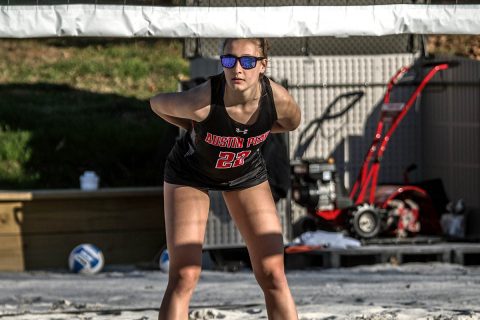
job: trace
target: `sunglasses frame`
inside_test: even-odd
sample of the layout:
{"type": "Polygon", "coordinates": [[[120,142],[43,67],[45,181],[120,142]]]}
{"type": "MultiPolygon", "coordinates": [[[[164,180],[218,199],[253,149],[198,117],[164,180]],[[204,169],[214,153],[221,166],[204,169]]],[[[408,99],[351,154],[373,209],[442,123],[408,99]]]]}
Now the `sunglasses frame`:
{"type": "Polygon", "coordinates": [[[255,68],[257,65],[257,61],[260,61],[266,59],[265,57],[258,57],[254,56],[246,55],[239,57],[236,56],[231,54],[220,55],[220,60],[222,67],[229,69],[230,69],[234,68],[237,63],[238,62],[239,62],[241,67],[246,70],[250,70],[255,68]],[[252,58],[254,59],[254,63],[253,67],[249,68],[247,68],[243,65],[246,63],[242,63],[242,58],[252,58]],[[230,67],[224,65],[222,61],[225,58],[233,58],[235,59],[235,63],[230,67]]]}

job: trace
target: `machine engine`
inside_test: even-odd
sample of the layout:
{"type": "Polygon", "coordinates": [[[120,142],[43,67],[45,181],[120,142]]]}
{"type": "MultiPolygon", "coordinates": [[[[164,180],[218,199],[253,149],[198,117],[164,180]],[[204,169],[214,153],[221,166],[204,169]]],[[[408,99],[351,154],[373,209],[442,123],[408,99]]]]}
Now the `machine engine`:
{"type": "Polygon", "coordinates": [[[292,184],[292,196],[295,202],[312,212],[319,211],[327,211],[350,206],[351,202],[349,198],[345,196],[345,191],[337,176],[336,166],[332,158],[327,160],[321,159],[296,159],[291,162],[292,184]]]}

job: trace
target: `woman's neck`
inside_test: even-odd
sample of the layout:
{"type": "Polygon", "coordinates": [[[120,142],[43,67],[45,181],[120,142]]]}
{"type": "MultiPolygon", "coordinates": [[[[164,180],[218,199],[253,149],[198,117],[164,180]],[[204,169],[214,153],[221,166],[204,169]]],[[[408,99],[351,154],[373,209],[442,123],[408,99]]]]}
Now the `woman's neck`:
{"type": "Polygon", "coordinates": [[[251,102],[258,101],[261,95],[261,85],[259,81],[255,86],[244,91],[235,91],[230,89],[226,86],[224,97],[225,104],[230,106],[237,105],[246,105],[251,102]]]}

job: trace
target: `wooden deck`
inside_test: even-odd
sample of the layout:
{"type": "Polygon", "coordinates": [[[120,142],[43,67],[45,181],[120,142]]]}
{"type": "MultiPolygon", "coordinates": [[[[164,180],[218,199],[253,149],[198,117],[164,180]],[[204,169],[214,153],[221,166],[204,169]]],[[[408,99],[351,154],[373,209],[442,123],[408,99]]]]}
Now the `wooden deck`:
{"type": "Polygon", "coordinates": [[[79,243],[93,243],[103,251],[107,264],[133,263],[150,261],[165,242],[163,210],[163,188],[113,188],[90,191],[83,191],[78,189],[56,190],[44,190],[24,192],[0,191],[0,270],[18,271],[48,268],[66,268],[70,251],[79,243]]]}

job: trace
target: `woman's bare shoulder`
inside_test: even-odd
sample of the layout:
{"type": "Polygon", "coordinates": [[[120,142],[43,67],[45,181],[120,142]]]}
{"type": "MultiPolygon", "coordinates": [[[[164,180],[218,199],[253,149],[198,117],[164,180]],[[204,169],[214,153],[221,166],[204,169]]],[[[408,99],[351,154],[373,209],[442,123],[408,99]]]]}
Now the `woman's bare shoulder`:
{"type": "Polygon", "coordinates": [[[293,98],[288,91],[288,90],[281,85],[274,81],[270,79],[269,79],[273,94],[275,101],[276,105],[278,103],[282,104],[287,103],[287,104],[294,100],[293,99],[293,98]]]}
{"type": "Polygon", "coordinates": [[[281,85],[271,80],[270,79],[270,83],[272,90],[274,99],[277,110],[282,109],[291,105],[296,105],[294,99],[288,91],[288,90],[281,85]]]}
{"type": "Polygon", "coordinates": [[[277,125],[283,128],[277,132],[285,131],[289,131],[294,129],[298,127],[300,120],[301,115],[299,106],[294,99],[290,94],[286,88],[279,84],[271,80],[270,82],[272,89],[275,106],[277,114],[277,125]]]}

